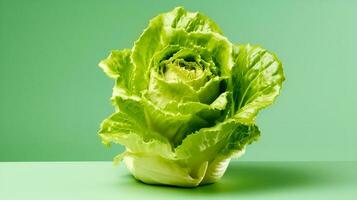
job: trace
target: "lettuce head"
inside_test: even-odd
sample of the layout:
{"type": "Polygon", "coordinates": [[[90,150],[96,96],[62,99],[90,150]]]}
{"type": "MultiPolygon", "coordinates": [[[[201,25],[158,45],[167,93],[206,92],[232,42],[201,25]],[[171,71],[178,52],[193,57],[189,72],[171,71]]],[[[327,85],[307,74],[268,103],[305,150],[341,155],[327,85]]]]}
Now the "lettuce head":
{"type": "Polygon", "coordinates": [[[279,94],[284,80],[282,65],[276,56],[259,46],[232,43],[224,36],[216,23],[200,13],[187,12],[184,8],[178,7],[171,11],[154,17],[131,49],[113,50],[108,57],[100,62],[99,66],[107,75],[115,80],[111,99],[116,111],[102,122],[99,135],[104,144],[120,144],[125,146],[125,150],[115,158],[116,163],[122,160],[136,179],[149,184],[158,184],[191,187],[216,182],[222,177],[232,157],[238,157],[244,153],[246,146],[259,138],[260,132],[255,122],[258,112],[272,103],[279,94]]]}

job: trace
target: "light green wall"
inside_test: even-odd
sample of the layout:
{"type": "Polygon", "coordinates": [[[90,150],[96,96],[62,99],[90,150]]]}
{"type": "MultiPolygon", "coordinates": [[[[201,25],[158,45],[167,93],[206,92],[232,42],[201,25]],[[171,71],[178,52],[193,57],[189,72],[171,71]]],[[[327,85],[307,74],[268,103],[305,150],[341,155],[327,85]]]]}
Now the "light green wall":
{"type": "Polygon", "coordinates": [[[97,63],[113,49],[130,48],[152,17],[180,5],[191,11],[200,11],[208,15],[219,24],[227,37],[233,42],[259,44],[266,48],[275,52],[283,62],[287,79],[282,93],[275,105],[262,112],[258,119],[262,134],[260,141],[250,146],[242,160],[357,160],[357,133],[356,129],[357,99],[357,38],[357,1],[296,1],[165,1],[88,1],[38,1],[0,0],[0,161],[78,160],[110,160],[121,148],[116,146],[109,149],[102,146],[96,134],[99,124],[112,110],[109,99],[113,82],[98,69],[97,63]]]}

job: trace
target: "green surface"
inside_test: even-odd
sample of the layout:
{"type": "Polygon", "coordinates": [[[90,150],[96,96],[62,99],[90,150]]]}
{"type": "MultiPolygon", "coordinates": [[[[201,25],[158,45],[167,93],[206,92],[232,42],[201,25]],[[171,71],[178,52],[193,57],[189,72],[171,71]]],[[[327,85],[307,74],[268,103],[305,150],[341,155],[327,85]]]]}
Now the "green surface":
{"type": "Polygon", "coordinates": [[[109,160],[120,151],[120,147],[104,148],[96,134],[100,121],[113,111],[109,101],[113,81],[106,78],[97,66],[98,62],[107,56],[109,50],[130,47],[152,17],[180,5],[192,11],[200,11],[208,15],[220,25],[225,35],[233,42],[259,44],[276,53],[283,62],[287,80],[282,93],[276,104],[267,110],[263,111],[258,120],[262,133],[260,141],[250,146],[241,160],[357,160],[355,117],[357,110],[356,76],[357,70],[355,59],[357,43],[357,11],[357,1],[338,0],[324,1],[313,0],[297,1],[218,1],[197,1],[170,1],[162,0],[153,2],[141,0],[125,1],[43,1],[0,0],[0,156],[0,161],[98,160],[109,160]]]}
{"type": "Polygon", "coordinates": [[[156,186],[149,186],[134,180],[123,166],[115,167],[109,162],[30,162],[10,163],[2,162],[0,166],[0,199],[22,200],[27,199],[84,199],[88,200],[95,199],[104,199],[108,200],[115,199],[196,199],[262,199],[266,200],[273,199],[337,199],[341,200],[356,199],[357,174],[355,170],[357,166],[357,162],[232,162],[221,182],[193,189],[156,186]]]}

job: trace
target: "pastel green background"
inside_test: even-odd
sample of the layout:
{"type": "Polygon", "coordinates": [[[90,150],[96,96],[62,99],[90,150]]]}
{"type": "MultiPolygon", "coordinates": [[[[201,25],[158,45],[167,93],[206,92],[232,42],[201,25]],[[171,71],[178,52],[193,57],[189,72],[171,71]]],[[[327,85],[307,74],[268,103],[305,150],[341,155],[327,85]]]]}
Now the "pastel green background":
{"type": "Polygon", "coordinates": [[[258,122],[262,132],[261,139],[250,146],[242,160],[305,161],[357,160],[357,138],[356,125],[357,103],[357,66],[356,62],[357,32],[357,1],[338,0],[328,1],[307,0],[303,1],[169,1],[164,0],[156,1],[68,1],[39,1],[0,0],[0,161],[54,161],[83,160],[109,160],[123,148],[116,146],[105,148],[96,135],[100,122],[114,110],[109,101],[113,81],[105,76],[97,66],[98,62],[107,56],[110,50],[115,49],[130,48],[152,17],[180,5],[191,11],[201,11],[217,22],[231,42],[258,44],[276,53],[283,63],[287,79],[282,94],[274,105],[260,114],[258,122]]]}

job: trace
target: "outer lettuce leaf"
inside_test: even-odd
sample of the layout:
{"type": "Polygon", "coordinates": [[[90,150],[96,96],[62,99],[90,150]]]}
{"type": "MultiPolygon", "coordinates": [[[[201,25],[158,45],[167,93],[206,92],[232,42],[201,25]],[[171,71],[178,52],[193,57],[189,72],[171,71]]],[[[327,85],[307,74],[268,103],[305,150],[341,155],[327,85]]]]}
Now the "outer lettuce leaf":
{"type": "Polygon", "coordinates": [[[216,23],[207,17],[202,14],[198,12],[192,13],[193,12],[188,12],[182,7],[177,7],[172,11],[161,15],[163,20],[164,26],[166,27],[170,27],[174,29],[183,29],[187,32],[215,32],[221,34],[222,34],[222,32],[216,23]]]}
{"type": "Polygon", "coordinates": [[[117,143],[124,145],[129,152],[134,152],[149,153],[153,155],[158,155],[170,158],[174,157],[173,156],[171,145],[167,139],[158,133],[148,128],[148,124],[146,122],[145,115],[141,101],[137,99],[122,99],[119,97],[115,99],[119,109],[119,112],[117,112],[112,115],[107,119],[102,122],[101,127],[99,134],[104,144],[117,143]]]}
{"type": "Polygon", "coordinates": [[[266,50],[258,46],[252,46],[248,44],[248,45],[235,46],[233,54],[235,64],[232,70],[232,78],[233,102],[235,102],[234,109],[236,113],[235,117],[249,123],[253,123],[258,112],[262,109],[273,103],[275,99],[279,94],[282,86],[282,84],[285,79],[281,63],[275,55],[270,53],[266,50]]]}
{"type": "Polygon", "coordinates": [[[224,122],[220,123],[213,127],[201,129],[195,133],[190,135],[185,138],[180,146],[176,148],[176,153],[178,158],[183,160],[184,163],[194,169],[200,166],[202,162],[209,162],[208,169],[201,184],[211,183],[217,181],[223,175],[229,160],[233,155],[243,151],[246,145],[249,144],[259,136],[259,131],[257,127],[253,125],[245,125],[236,120],[232,119],[224,122]]]}
{"type": "Polygon", "coordinates": [[[131,71],[133,67],[130,59],[131,51],[130,49],[126,49],[122,50],[113,50],[108,57],[100,62],[99,65],[108,76],[112,78],[116,78],[120,77],[125,80],[128,77],[130,77],[130,71],[131,71]]]}
{"type": "Polygon", "coordinates": [[[108,57],[100,62],[99,65],[102,69],[109,77],[117,79],[116,80],[116,84],[114,88],[113,89],[113,94],[119,95],[120,94],[124,94],[131,93],[131,75],[134,67],[131,61],[131,50],[129,49],[125,49],[120,51],[116,50],[112,51],[108,57]]]}

